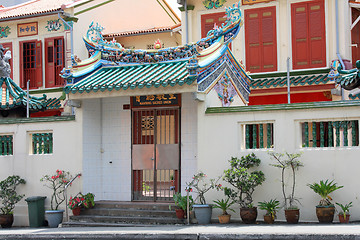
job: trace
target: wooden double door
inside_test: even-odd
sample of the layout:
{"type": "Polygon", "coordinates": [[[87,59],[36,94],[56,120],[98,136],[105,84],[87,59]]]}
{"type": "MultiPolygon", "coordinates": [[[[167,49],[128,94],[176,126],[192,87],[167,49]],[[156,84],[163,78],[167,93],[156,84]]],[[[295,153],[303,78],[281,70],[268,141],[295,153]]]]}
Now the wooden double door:
{"type": "Polygon", "coordinates": [[[133,200],[144,201],[171,201],[173,198],[173,194],[177,192],[179,188],[180,164],[180,145],[179,108],[160,108],[156,109],[150,109],[132,110],[132,196],[133,200]]]}

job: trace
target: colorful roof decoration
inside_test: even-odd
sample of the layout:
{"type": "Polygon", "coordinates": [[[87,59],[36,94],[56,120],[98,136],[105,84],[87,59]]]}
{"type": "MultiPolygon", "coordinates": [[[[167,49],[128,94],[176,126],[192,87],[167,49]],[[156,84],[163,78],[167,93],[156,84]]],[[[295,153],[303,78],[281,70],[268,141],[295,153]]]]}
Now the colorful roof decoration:
{"type": "MultiPolygon", "coordinates": [[[[26,108],[27,104],[27,96],[26,92],[19,87],[11,78],[7,77],[0,77],[1,95],[0,110],[9,110],[20,107],[26,108]]],[[[46,95],[44,93],[43,97],[38,97],[30,96],[29,101],[29,105],[30,111],[40,111],[50,109],[57,109],[61,107],[59,99],[54,98],[50,99],[46,99],[46,95]]]]}
{"type": "Polygon", "coordinates": [[[195,77],[189,77],[189,73],[187,69],[187,61],[179,61],[175,62],[153,63],[137,65],[127,65],[112,67],[105,67],[101,68],[82,80],[72,85],[69,85],[64,88],[65,93],[76,93],[104,91],[106,90],[110,91],[115,90],[141,88],[147,87],[145,88],[164,86],[162,87],[187,84],[190,85],[195,81],[195,77]]]}
{"type": "Polygon", "coordinates": [[[163,27],[155,27],[146,29],[130,31],[125,31],[117,33],[113,33],[105,34],[102,36],[105,38],[122,37],[129,36],[134,36],[138,35],[155,33],[166,32],[171,32],[175,29],[179,28],[181,25],[181,23],[171,26],[163,27]]]}
{"type": "Polygon", "coordinates": [[[71,69],[66,69],[62,72],[62,76],[66,79],[69,85],[65,87],[65,92],[74,94],[83,92],[128,89],[151,87],[182,85],[186,83],[190,85],[196,80],[199,92],[205,92],[214,87],[220,76],[226,72],[244,102],[247,102],[250,91],[249,83],[250,79],[243,66],[238,63],[232,54],[228,46],[231,41],[236,37],[242,24],[242,18],[240,10],[240,3],[235,3],[232,7],[226,8],[227,21],[221,26],[208,32],[208,36],[195,43],[188,44],[181,46],[161,49],[143,50],[124,49],[120,44],[115,41],[107,41],[101,33],[104,28],[97,24],[91,23],[87,34],[84,38],[85,44],[92,57],[84,62],[79,62],[73,61],[73,65],[71,69]]]}
{"type": "MultiPolygon", "coordinates": [[[[291,86],[298,86],[315,85],[326,84],[333,81],[334,80],[330,78],[329,79],[328,74],[313,74],[309,75],[291,76],[290,77],[290,82],[291,86]]],[[[275,88],[278,87],[286,87],[287,85],[287,78],[286,76],[284,77],[280,77],[266,78],[258,79],[251,81],[250,85],[251,89],[275,88]]]]}
{"type": "Polygon", "coordinates": [[[360,87],[360,60],[357,60],[356,62],[356,66],[357,68],[349,70],[342,70],[342,68],[340,64],[337,69],[338,74],[334,74],[334,77],[336,81],[336,83],[340,84],[344,89],[349,90],[351,90],[360,87]]]}

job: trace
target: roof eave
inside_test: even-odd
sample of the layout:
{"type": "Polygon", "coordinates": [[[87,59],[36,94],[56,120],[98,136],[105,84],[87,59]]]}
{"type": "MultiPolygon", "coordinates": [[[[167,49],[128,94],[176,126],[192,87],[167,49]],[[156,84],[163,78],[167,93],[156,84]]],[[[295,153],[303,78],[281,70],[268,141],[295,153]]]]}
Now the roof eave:
{"type": "Polygon", "coordinates": [[[23,19],[35,17],[40,17],[50,15],[61,13],[62,13],[65,11],[61,9],[57,9],[59,10],[49,12],[33,14],[17,16],[13,17],[4,18],[0,18],[0,21],[7,21],[23,19]]]}

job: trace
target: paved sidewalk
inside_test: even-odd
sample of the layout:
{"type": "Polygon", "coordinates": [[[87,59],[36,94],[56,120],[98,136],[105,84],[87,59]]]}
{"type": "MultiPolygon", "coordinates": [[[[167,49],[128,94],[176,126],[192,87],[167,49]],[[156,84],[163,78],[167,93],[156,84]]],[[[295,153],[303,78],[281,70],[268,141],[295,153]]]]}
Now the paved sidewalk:
{"type": "Polygon", "coordinates": [[[185,226],[181,225],[173,226],[128,227],[87,227],[65,228],[38,228],[34,229],[28,228],[22,228],[0,229],[0,239],[125,239],[140,239],[144,240],[151,239],[181,239],[185,240],[232,239],[290,239],[320,239],[329,240],[336,239],[345,240],[352,239],[360,240],[360,223],[353,223],[351,224],[331,224],[327,225],[313,224],[300,224],[294,225],[280,224],[268,225],[262,224],[254,225],[234,224],[226,225],[214,224],[203,226],[195,225],[185,226]]]}

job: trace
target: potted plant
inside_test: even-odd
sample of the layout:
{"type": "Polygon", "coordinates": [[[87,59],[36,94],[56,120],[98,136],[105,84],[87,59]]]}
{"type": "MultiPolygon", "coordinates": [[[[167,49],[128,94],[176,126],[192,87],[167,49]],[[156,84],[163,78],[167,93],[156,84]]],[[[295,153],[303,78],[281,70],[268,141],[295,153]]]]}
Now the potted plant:
{"type": "MultiPolygon", "coordinates": [[[[183,219],[186,217],[187,207],[187,196],[182,196],[181,193],[175,193],[173,196],[174,202],[177,207],[175,210],[176,211],[176,215],[179,219],[183,219]]],[[[193,200],[192,196],[189,196],[189,210],[192,210],[193,200]]],[[[171,209],[171,206],[168,207],[171,209]]]]}
{"type": "Polygon", "coordinates": [[[269,164],[280,169],[281,169],[281,179],[282,193],[284,200],[285,216],[287,223],[295,224],[299,222],[300,212],[298,207],[295,203],[300,201],[295,197],[296,176],[296,172],[299,168],[304,166],[302,162],[299,159],[302,153],[291,153],[285,152],[285,154],[273,152],[268,153],[277,162],[274,164],[269,164]],[[285,178],[286,170],[290,170],[291,186],[290,188],[287,188],[285,182],[286,182],[285,178]],[[286,155],[286,159],[282,158],[286,155]]]}
{"type": "Polygon", "coordinates": [[[21,184],[25,184],[26,182],[25,180],[16,175],[13,175],[8,177],[0,182],[0,197],[2,206],[0,208],[1,212],[0,217],[0,224],[2,228],[10,228],[12,225],[14,220],[13,213],[15,206],[25,195],[18,194],[16,190],[16,187],[21,184]]]}
{"type": "Polygon", "coordinates": [[[240,205],[240,215],[243,222],[248,224],[256,222],[257,214],[257,208],[253,204],[253,200],[252,195],[256,187],[262,184],[265,180],[265,174],[261,171],[255,171],[249,172],[250,168],[256,167],[260,165],[261,160],[253,153],[243,156],[239,159],[233,156],[229,162],[231,167],[224,171],[224,175],[223,179],[230,184],[234,188],[225,187],[224,189],[225,195],[229,197],[234,201],[240,205]]]}
{"type": "Polygon", "coordinates": [[[276,218],[276,211],[281,208],[279,207],[280,203],[279,201],[275,199],[271,199],[271,200],[258,203],[261,210],[266,210],[266,214],[264,216],[264,222],[269,223],[267,224],[272,224],[276,218]]]}
{"type": "Polygon", "coordinates": [[[231,215],[227,212],[229,210],[235,212],[232,208],[229,208],[236,202],[232,201],[229,201],[232,199],[228,198],[225,201],[224,199],[218,200],[214,200],[214,208],[218,208],[222,210],[222,215],[220,215],[218,216],[220,224],[224,224],[229,223],[231,219],[231,215]]]}
{"type": "Polygon", "coordinates": [[[216,179],[211,179],[208,181],[206,181],[207,175],[201,171],[196,174],[193,177],[192,181],[189,183],[187,183],[187,189],[190,191],[194,190],[195,193],[197,193],[197,197],[194,201],[199,204],[194,204],[193,207],[195,214],[196,219],[197,219],[199,224],[209,224],[211,221],[212,210],[212,206],[206,203],[205,197],[205,193],[214,188],[221,189],[221,184],[217,185],[217,181],[221,178],[216,179]]]}
{"type": "Polygon", "coordinates": [[[341,210],[338,215],[339,219],[339,222],[342,223],[349,223],[350,216],[349,212],[349,208],[352,207],[352,202],[349,203],[344,205],[340,203],[336,203],[341,209],[341,210]]]}
{"type": "Polygon", "coordinates": [[[74,198],[70,196],[70,198],[68,202],[68,206],[70,210],[71,209],[74,216],[76,216],[80,215],[81,209],[84,205],[85,208],[87,205],[84,195],[83,195],[80,193],[74,197],[74,198]]]}
{"type": "Polygon", "coordinates": [[[47,175],[43,176],[40,180],[41,182],[45,182],[44,186],[49,187],[52,191],[50,204],[51,210],[45,211],[45,216],[47,220],[50,227],[57,227],[62,222],[64,210],[59,210],[59,206],[65,201],[65,186],[69,183],[72,178],[69,172],[61,170],[56,170],[55,174],[51,175],[47,175]]]}
{"type": "Polygon", "coordinates": [[[344,186],[338,186],[333,180],[329,182],[328,180],[324,181],[322,180],[318,183],[308,184],[309,187],[316,193],[320,195],[321,199],[319,203],[320,204],[316,206],[316,214],[318,219],[320,223],[331,223],[333,220],[335,210],[335,206],[331,203],[332,198],[328,195],[338,189],[342,188],[344,186]]]}
{"type": "Polygon", "coordinates": [[[94,200],[95,196],[94,194],[89,192],[90,193],[88,193],[84,195],[83,195],[85,199],[85,200],[84,204],[83,204],[85,208],[93,208],[95,206],[95,202],[94,200]]]}

